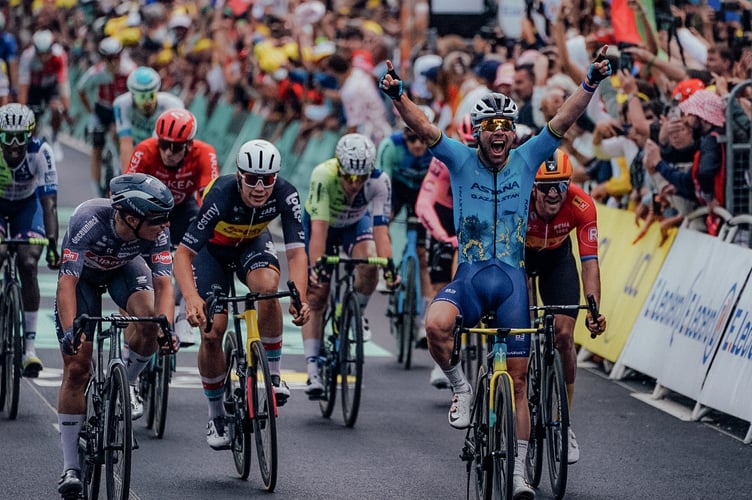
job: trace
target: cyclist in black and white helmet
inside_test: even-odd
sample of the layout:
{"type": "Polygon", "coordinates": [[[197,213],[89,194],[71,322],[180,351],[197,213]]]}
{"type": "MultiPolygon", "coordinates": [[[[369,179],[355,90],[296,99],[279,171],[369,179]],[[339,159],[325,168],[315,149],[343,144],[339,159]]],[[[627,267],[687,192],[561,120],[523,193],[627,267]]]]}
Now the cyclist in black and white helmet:
{"type": "MultiPolygon", "coordinates": [[[[314,266],[317,260],[326,253],[330,253],[334,245],[338,245],[352,257],[358,258],[375,257],[392,257],[391,242],[388,231],[391,208],[391,185],[388,175],[374,167],[376,152],[373,142],[366,136],[359,134],[346,134],[338,141],[334,157],[316,166],[311,173],[309,195],[305,205],[304,218],[308,256],[311,273],[308,299],[311,306],[311,321],[303,327],[304,353],[307,361],[308,385],[305,391],[311,400],[320,398],[324,390],[319,376],[317,362],[321,343],[324,312],[329,289],[329,272],[316,273],[314,266]]],[[[363,311],[378,283],[378,268],[374,266],[359,266],[355,284],[356,295],[363,311]]],[[[368,321],[363,314],[363,338],[366,342],[372,336],[368,321]]],[[[387,284],[395,284],[396,276],[389,270],[386,274],[387,284]]]]}
{"type": "MultiPolygon", "coordinates": [[[[149,175],[138,173],[114,177],[110,183],[111,199],[97,198],[82,202],[70,218],[68,230],[62,241],[62,261],[55,300],[55,326],[63,361],[63,375],[58,400],[58,414],[63,455],[63,473],[58,484],[58,491],[63,498],[76,498],[81,488],[78,436],[86,411],[84,392],[89,374],[92,353],[93,325],[87,329],[80,345],[75,345],[74,319],[82,314],[100,316],[102,312],[102,291],[104,286],[115,304],[131,316],[153,316],[161,314],[173,318],[174,308],[169,230],[169,216],[174,204],[171,192],[161,181],[149,175]],[[148,265],[142,254],[146,255],[152,265],[148,265]]],[[[130,388],[131,418],[135,420],[143,415],[143,403],[135,388],[140,373],[147,365],[158,348],[159,327],[156,323],[140,322],[134,324],[128,339],[130,352],[127,367],[127,375],[130,388]]],[[[173,336],[173,345],[177,348],[177,342],[173,336]]]]}
{"type": "MultiPolygon", "coordinates": [[[[557,150],[563,135],[584,111],[601,81],[612,72],[603,47],[600,56],[590,65],[585,81],[564,103],[540,133],[515,148],[518,107],[512,99],[502,93],[488,93],[476,102],[471,113],[473,132],[477,140],[477,148],[472,148],[444,135],[403,92],[403,83],[394,70],[391,61],[386,62],[388,71],[381,79],[379,85],[383,92],[392,99],[397,110],[409,127],[425,140],[433,155],[447,165],[451,178],[454,218],[458,239],[459,265],[452,281],[436,295],[426,315],[426,327],[430,354],[444,371],[452,386],[453,397],[447,420],[454,428],[466,428],[471,424],[472,390],[459,364],[450,365],[455,317],[460,313],[467,325],[476,324],[485,312],[495,312],[495,322],[489,326],[529,327],[527,279],[524,266],[524,255],[530,195],[538,167],[557,150]]],[[[530,426],[526,384],[530,336],[497,339],[506,344],[509,371],[514,379],[518,448],[513,479],[514,498],[533,498],[535,493],[524,477],[525,465],[530,426]]],[[[587,324],[595,334],[600,332],[601,318],[591,318],[588,313],[587,324]]]]}
{"type": "MultiPolygon", "coordinates": [[[[209,421],[207,425],[207,444],[214,449],[227,449],[231,438],[226,428],[222,385],[217,383],[225,373],[225,359],[222,350],[222,338],[228,323],[227,315],[216,315],[210,333],[202,331],[205,324],[204,301],[214,285],[219,285],[226,294],[229,290],[230,264],[235,264],[237,277],[255,292],[272,293],[278,290],[280,275],[280,262],[268,225],[277,219],[281,220],[289,278],[293,280],[304,299],[307,288],[307,261],[305,252],[300,199],[296,188],[280,176],[281,156],[277,148],[267,140],[251,140],[241,146],[236,157],[236,172],[218,177],[205,189],[201,210],[189,226],[175,252],[175,277],[184,297],[186,319],[193,326],[201,326],[201,341],[199,349],[199,371],[209,409],[209,421]]],[[[259,317],[266,319],[259,324],[260,334],[265,348],[278,407],[282,406],[290,396],[290,389],[280,377],[280,362],[282,346],[282,311],[278,300],[265,300],[257,304],[259,317]]],[[[308,321],[309,309],[305,300],[300,311],[296,310],[291,303],[289,310],[295,324],[300,325],[308,321]]]]}

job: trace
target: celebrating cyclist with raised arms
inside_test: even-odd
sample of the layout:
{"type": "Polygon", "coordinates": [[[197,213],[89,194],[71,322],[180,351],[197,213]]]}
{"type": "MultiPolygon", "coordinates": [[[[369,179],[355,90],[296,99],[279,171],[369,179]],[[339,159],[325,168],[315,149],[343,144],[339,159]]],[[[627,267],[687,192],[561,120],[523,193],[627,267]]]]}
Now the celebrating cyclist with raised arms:
{"type": "MultiPolygon", "coordinates": [[[[156,137],[151,137],[139,143],[132,154],[128,168],[128,173],[141,172],[155,176],[168,186],[175,198],[175,207],[170,215],[170,233],[172,246],[176,248],[189,225],[197,216],[202,194],[211,181],[217,178],[219,173],[216,149],[212,145],[196,139],[197,123],[195,116],[188,110],[176,108],[164,111],[157,119],[156,128],[156,137]]],[[[179,308],[174,327],[182,346],[189,346],[195,343],[193,331],[185,318],[185,303],[180,298],[179,286],[176,288],[176,298],[179,308]]]]}
{"type": "Polygon", "coordinates": [[[121,169],[124,173],[128,167],[134,147],[154,134],[157,119],[164,111],[174,108],[185,108],[184,103],[179,97],[167,92],[160,92],[161,79],[158,73],[150,67],[140,66],[128,76],[127,83],[128,92],[117,97],[113,104],[117,135],[119,140],[121,169]]]}
{"type": "MultiPolygon", "coordinates": [[[[171,319],[173,312],[172,260],[169,239],[169,214],[173,206],[173,198],[166,186],[154,177],[139,173],[126,174],[113,178],[110,184],[111,197],[91,199],[79,205],[71,216],[68,230],[62,241],[62,258],[55,303],[55,324],[63,359],[63,374],[58,399],[58,415],[64,463],[58,490],[63,497],[82,490],[78,452],[79,431],[85,416],[86,404],[84,395],[91,365],[93,326],[85,331],[86,338],[75,351],[73,324],[75,319],[82,314],[101,317],[102,309],[101,295],[105,287],[117,306],[131,316],[154,316],[161,313],[171,319]],[[148,254],[151,268],[145,261],[141,254],[148,254]]],[[[129,341],[130,353],[127,365],[128,382],[131,388],[131,415],[134,420],[143,414],[143,405],[133,396],[138,377],[158,348],[159,324],[144,322],[135,324],[135,330],[129,341]]]]}
{"type": "MultiPolygon", "coordinates": [[[[281,218],[289,275],[304,298],[307,287],[307,267],[299,194],[294,186],[278,175],[281,167],[280,153],[274,145],[264,140],[252,140],[242,145],[236,159],[237,173],[218,177],[206,191],[199,214],[186,231],[175,253],[175,276],[185,298],[187,319],[192,326],[206,326],[204,300],[215,285],[219,285],[226,294],[229,290],[230,269],[233,264],[239,279],[256,293],[277,293],[280,279],[280,264],[268,224],[277,218],[281,218]]],[[[229,320],[226,315],[216,315],[210,332],[203,332],[198,355],[198,366],[209,409],[209,421],[207,425],[207,443],[215,450],[226,449],[230,444],[230,437],[225,425],[225,411],[223,402],[224,378],[226,371],[222,340],[229,320]]],[[[278,406],[283,405],[291,394],[287,385],[280,377],[280,362],[283,336],[282,310],[278,300],[265,300],[258,304],[260,334],[266,353],[278,406]]],[[[309,315],[308,305],[304,302],[300,312],[290,305],[289,311],[296,325],[305,324],[309,315]]]]}
{"type": "MultiPolygon", "coordinates": [[[[543,162],[536,175],[532,193],[526,241],[526,266],[528,274],[535,272],[538,276],[538,289],[544,305],[565,305],[578,304],[580,299],[580,284],[569,234],[575,230],[581,263],[581,275],[585,295],[593,295],[600,304],[600,270],[598,260],[598,240],[596,207],[593,199],[578,186],[571,183],[572,168],[568,155],[561,150],[557,150],[552,158],[543,162]]],[[[561,356],[565,382],[567,386],[568,404],[571,412],[577,364],[573,333],[578,310],[555,315],[556,346],[561,356]]],[[[574,433],[570,426],[568,441],[568,460],[571,465],[579,460],[579,448],[574,433]]],[[[593,334],[605,330],[605,318],[601,315],[596,322],[586,323],[593,334]]]]}
{"type": "MultiPolygon", "coordinates": [[[[402,91],[403,83],[394,70],[391,61],[387,61],[388,71],[380,81],[381,90],[389,96],[407,125],[425,140],[434,155],[446,164],[450,174],[453,197],[454,220],[458,238],[459,266],[452,282],[437,294],[427,313],[426,327],[431,355],[447,375],[453,390],[453,398],[448,417],[452,427],[466,428],[471,422],[472,389],[459,365],[449,364],[453,342],[452,332],[457,314],[461,314],[468,325],[477,323],[484,312],[494,311],[496,325],[507,327],[530,327],[530,318],[524,260],[524,244],[532,186],[538,166],[556,150],[563,135],[585,110],[599,83],[612,72],[603,47],[600,56],[588,69],[586,81],[568,98],[542,131],[519,147],[513,149],[518,108],[513,100],[499,92],[486,94],[476,102],[471,113],[473,130],[477,137],[477,150],[445,136],[402,91]]],[[[524,477],[525,463],[530,427],[526,385],[527,363],[530,341],[528,336],[506,338],[509,370],[514,380],[518,456],[515,461],[514,498],[534,498],[534,492],[524,477]]]]}
{"type": "MultiPolygon", "coordinates": [[[[305,203],[304,221],[309,264],[312,270],[308,299],[311,305],[311,320],[302,330],[308,377],[306,393],[311,399],[319,399],[324,389],[318,373],[318,361],[323,331],[323,318],[330,286],[328,273],[316,274],[314,267],[319,258],[332,250],[334,246],[340,246],[352,258],[383,257],[392,258],[391,242],[388,231],[391,207],[391,194],[390,181],[387,175],[374,167],[376,153],[374,143],[362,134],[346,134],[336,144],[335,157],[316,166],[311,174],[309,197],[305,203]]],[[[356,271],[355,294],[363,312],[378,283],[378,267],[369,265],[359,265],[356,271]]],[[[363,341],[370,339],[371,331],[363,314],[363,341]]]]}
{"type": "MultiPolygon", "coordinates": [[[[54,156],[50,145],[32,136],[35,126],[35,116],[27,106],[15,102],[0,107],[0,150],[2,154],[0,160],[0,238],[11,237],[27,238],[31,237],[48,238],[47,264],[51,268],[57,268],[61,262],[57,249],[58,228],[57,209],[57,174],[54,156]]],[[[18,253],[18,264],[25,320],[23,367],[25,377],[36,377],[43,368],[42,362],[35,352],[35,341],[40,298],[37,269],[42,249],[40,245],[19,246],[18,253]]]]}

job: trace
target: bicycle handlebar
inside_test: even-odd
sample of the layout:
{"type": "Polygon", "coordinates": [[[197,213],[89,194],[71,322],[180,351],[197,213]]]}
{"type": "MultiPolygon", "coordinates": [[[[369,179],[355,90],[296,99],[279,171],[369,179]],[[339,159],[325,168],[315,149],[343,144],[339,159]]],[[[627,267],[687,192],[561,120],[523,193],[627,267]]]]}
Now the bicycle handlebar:
{"type": "MultiPolygon", "coordinates": [[[[598,306],[593,295],[591,294],[586,296],[587,305],[551,305],[531,306],[530,311],[543,311],[547,314],[557,314],[569,311],[582,309],[589,311],[594,321],[597,321],[599,314],[598,306]]],[[[597,338],[597,333],[591,333],[591,338],[597,338]]]]}
{"type": "Polygon", "coordinates": [[[489,336],[504,336],[540,333],[542,328],[506,327],[489,327],[481,328],[467,327],[463,326],[463,315],[457,315],[455,319],[455,324],[453,330],[453,345],[450,359],[450,363],[453,365],[459,361],[461,346],[461,333],[478,333],[489,336]]]}
{"type": "Polygon", "coordinates": [[[293,280],[287,280],[288,291],[281,291],[269,294],[264,294],[257,292],[250,292],[242,296],[230,297],[224,293],[219,285],[213,285],[211,291],[208,295],[205,301],[205,305],[206,325],[204,329],[205,332],[210,332],[213,324],[213,319],[215,314],[226,313],[226,304],[244,302],[247,304],[246,308],[258,301],[274,299],[286,297],[290,297],[294,307],[298,312],[302,308],[302,304],[299,292],[293,280]]]}
{"type": "MultiPolygon", "coordinates": [[[[109,316],[90,316],[87,314],[82,314],[74,320],[73,324],[74,338],[73,348],[75,353],[79,344],[85,328],[88,324],[93,323],[97,324],[104,323],[111,323],[122,328],[126,327],[129,323],[144,322],[150,322],[157,323],[160,327],[165,339],[170,339],[172,334],[169,321],[165,315],[136,317],[136,316],[113,315],[109,316]]],[[[172,354],[174,352],[172,342],[168,340],[166,341],[172,354]]]]}
{"type": "Polygon", "coordinates": [[[314,270],[319,275],[325,272],[325,267],[328,265],[336,265],[341,264],[350,265],[365,264],[382,266],[385,270],[385,274],[392,280],[396,273],[394,263],[392,258],[380,257],[355,258],[341,257],[338,255],[323,255],[317,259],[314,270]]]}
{"type": "Polygon", "coordinates": [[[27,245],[33,245],[46,246],[49,242],[49,238],[35,237],[29,238],[14,238],[0,239],[0,245],[6,245],[12,247],[27,245]]]}

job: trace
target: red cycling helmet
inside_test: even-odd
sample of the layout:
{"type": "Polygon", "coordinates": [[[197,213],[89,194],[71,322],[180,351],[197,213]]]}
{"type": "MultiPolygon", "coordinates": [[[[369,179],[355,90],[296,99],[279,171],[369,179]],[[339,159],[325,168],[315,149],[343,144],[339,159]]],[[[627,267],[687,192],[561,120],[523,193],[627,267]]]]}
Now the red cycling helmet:
{"type": "Polygon", "coordinates": [[[693,78],[691,79],[687,79],[680,82],[673,88],[671,95],[672,99],[679,103],[689,98],[695,91],[705,89],[705,86],[701,79],[693,78]]]}
{"type": "Polygon", "coordinates": [[[471,115],[467,113],[458,125],[457,128],[457,134],[460,140],[465,144],[471,146],[475,145],[477,141],[475,136],[473,132],[471,115]]]}
{"type": "Polygon", "coordinates": [[[162,113],[158,118],[155,126],[157,137],[160,139],[172,142],[186,142],[191,140],[195,137],[197,128],[197,122],[195,117],[189,110],[175,108],[169,109],[162,113]]]}

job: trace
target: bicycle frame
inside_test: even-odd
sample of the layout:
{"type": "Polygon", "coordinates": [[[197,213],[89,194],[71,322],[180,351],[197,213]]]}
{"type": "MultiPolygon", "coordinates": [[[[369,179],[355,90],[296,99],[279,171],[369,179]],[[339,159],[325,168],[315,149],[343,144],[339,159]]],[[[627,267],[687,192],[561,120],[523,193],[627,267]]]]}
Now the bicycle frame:
{"type": "MultiPolygon", "coordinates": [[[[418,228],[421,224],[417,217],[408,217],[407,221],[406,244],[401,258],[400,271],[400,276],[406,276],[407,264],[411,258],[415,263],[416,275],[415,283],[416,305],[416,313],[419,317],[423,310],[420,265],[417,253],[418,228]]],[[[403,287],[400,287],[398,302],[398,313],[403,313],[404,302],[405,296],[403,287]]]]}

